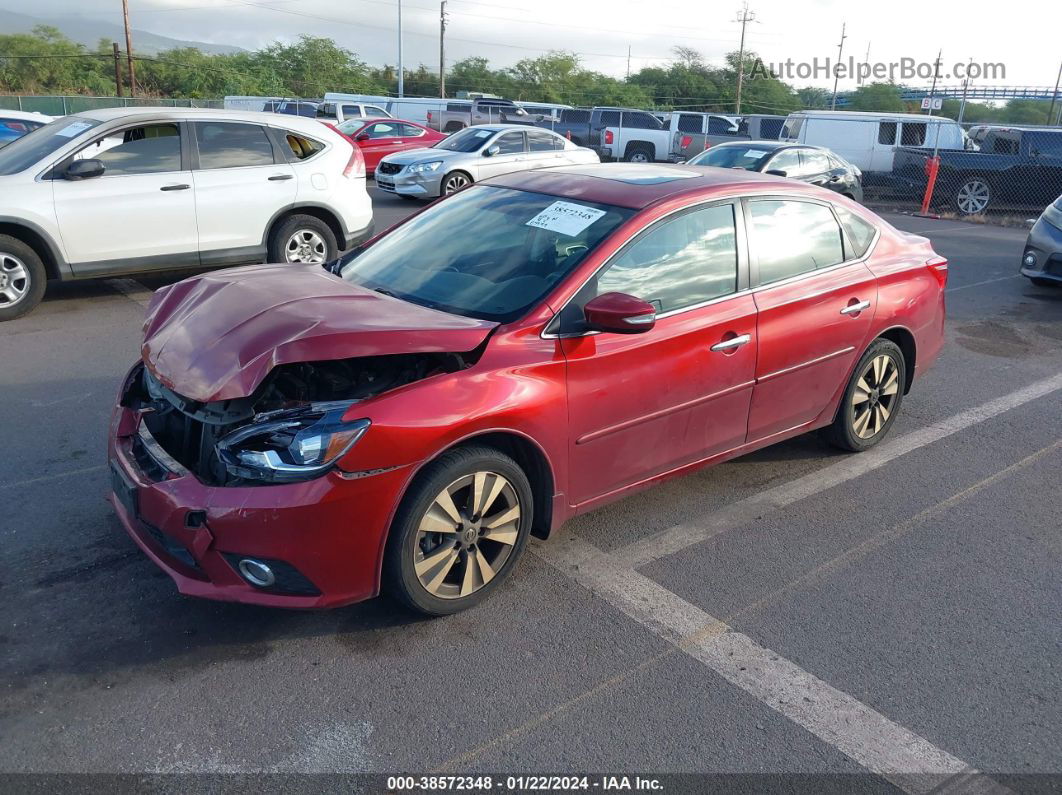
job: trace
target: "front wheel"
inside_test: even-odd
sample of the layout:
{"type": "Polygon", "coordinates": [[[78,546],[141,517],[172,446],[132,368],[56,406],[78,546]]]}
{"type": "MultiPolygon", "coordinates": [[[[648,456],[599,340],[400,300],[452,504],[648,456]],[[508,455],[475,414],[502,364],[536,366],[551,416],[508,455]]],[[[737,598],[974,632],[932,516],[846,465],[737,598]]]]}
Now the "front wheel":
{"type": "Polygon", "coordinates": [[[292,216],[279,225],[273,232],[270,238],[268,253],[270,262],[279,263],[293,263],[322,264],[335,259],[339,253],[336,237],[326,223],[315,216],[301,214],[292,216]]]}
{"type": "Polygon", "coordinates": [[[45,268],[40,258],[32,248],[17,238],[7,235],[0,235],[0,322],[12,320],[26,314],[39,304],[45,292],[47,275],[45,268]]]}
{"type": "Polygon", "coordinates": [[[467,186],[472,183],[472,178],[463,172],[454,172],[447,175],[443,180],[440,193],[444,196],[449,195],[467,186]]]}
{"type": "Polygon", "coordinates": [[[964,180],[957,189],[954,200],[956,208],[961,215],[973,215],[983,213],[988,207],[992,198],[992,191],[989,182],[980,176],[964,180]]]}
{"type": "Polygon", "coordinates": [[[384,560],[384,588],[415,611],[434,616],[447,615],[472,607],[488,597],[511,572],[524,549],[533,518],[533,501],[529,481],[517,462],[494,448],[472,446],[448,451],[422,471],[403,500],[391,528],[384,560]]]}
{"type": "Polygon", "coordinates": [[[879,443],[886,435],[900,410],[906,378],[906,363],[902,352],[896,343],[880,338],[864,353],[854,371],[843,397],[833,424],[824,429],[825,438],[835,446],[851,452],[861,452],[879,443]]]}

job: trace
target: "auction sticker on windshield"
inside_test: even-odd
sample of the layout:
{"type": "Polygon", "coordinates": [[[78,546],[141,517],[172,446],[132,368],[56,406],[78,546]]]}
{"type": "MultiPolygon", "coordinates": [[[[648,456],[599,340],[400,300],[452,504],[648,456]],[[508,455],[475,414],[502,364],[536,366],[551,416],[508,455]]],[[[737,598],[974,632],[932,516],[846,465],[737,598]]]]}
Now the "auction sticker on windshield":
{"type": "Polygon", "coordinates": [[[57,131],[56,135],[71,138],[77,135],[85,130],[90,128],[92,124],[85,122],[73,122],[65,127],[61,130],[57,131]]]}
{"type": "Polygon", "coordinates": [[[564,201],[556,201],[528,221],[525,225],[556,232],[571,237],[576,236],[601,217],[605,215],[606,211],[564,201]]]}

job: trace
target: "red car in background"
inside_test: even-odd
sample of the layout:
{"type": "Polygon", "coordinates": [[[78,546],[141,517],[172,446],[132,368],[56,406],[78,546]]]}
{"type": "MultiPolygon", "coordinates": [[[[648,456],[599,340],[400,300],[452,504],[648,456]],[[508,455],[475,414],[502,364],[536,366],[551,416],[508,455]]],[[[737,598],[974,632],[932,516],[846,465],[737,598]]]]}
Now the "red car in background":
{"type": "Polygon", "coordinates": [[[333,126],[339,132],[350,139],[360,150],[364,158],[367,174],[372,175],[381,159],[389,154],[414,149],[430,147],[448,136],[412,122],[389,118],[387,119],[352,119],[333,126]]]}
{"type": "Polygon", "coordinates": [[[259,265],[204,274],[157,290],[148,308],[141,356],[122,385],[110,432],[111,502],[135,542],[189,595],[275,606],[326,607],[363,600],[385,588],[416,610],[435,615],[457,612],[486,598],[512,571],[530,535],[546,537],[566,519],[664,480],[818,429],[837,447],[858,453],[886,437],[910,388],[935,360],[944,342],[946,263],[923,237],[906,234],[844,196],[800,182],[730,169],[604,164],[518,172],[479,182],[430,206],[330,265],[259,265]]]}

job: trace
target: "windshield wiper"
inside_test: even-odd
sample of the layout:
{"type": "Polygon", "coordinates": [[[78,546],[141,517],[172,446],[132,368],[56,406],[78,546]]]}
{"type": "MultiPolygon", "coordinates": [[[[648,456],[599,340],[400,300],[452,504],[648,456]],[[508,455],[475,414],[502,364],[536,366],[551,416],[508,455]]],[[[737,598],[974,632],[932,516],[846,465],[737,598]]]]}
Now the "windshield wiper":
{"type": "Polygon", "coordinates": [[[383,295],[401,300],[399,296],[393,292],[384,288],[371,288],[376,292],[383,295]]]}

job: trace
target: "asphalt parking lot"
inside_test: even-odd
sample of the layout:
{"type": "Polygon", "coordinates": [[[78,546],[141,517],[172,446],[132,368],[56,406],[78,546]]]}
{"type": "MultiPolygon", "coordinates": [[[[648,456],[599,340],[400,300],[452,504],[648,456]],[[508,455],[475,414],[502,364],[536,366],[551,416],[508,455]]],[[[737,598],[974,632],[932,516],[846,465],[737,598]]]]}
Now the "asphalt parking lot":
{"type": "MultiPolygon", "coordinates": [[[[38,311],[0,327],[3,510],[0,522],[0,772],[275,773],[379,772],[831,774],[822,790],[927,792],[936,787],[1048,791],[1059,782],[1036,775],[1060,771],[1062,563],[1062,291],[1037,288],[1016,274],[1025,231],[887,215],[896,226],[927,235],[950,263],[948,343],[939,361],[909,395],[889,440],[863,456],[845,456],[808,436],[667,484],[570,522],[548,542],[536,542],[509,583],[484,605],[451,618],[421,621],[384,599],[329,612],[289,612],[185,599],[125,535],[103,498],[109,484],[103,456],[110,409],[120,377],[136,357],[144,301],[165,278],[52,285],[38,311]]],[[[418,206],[373,192],[379,229],[418,206]]]]}

